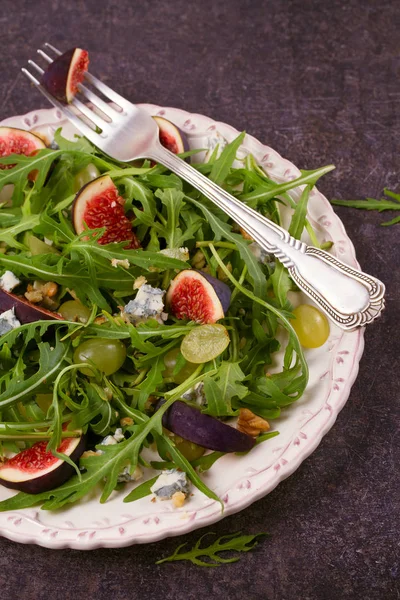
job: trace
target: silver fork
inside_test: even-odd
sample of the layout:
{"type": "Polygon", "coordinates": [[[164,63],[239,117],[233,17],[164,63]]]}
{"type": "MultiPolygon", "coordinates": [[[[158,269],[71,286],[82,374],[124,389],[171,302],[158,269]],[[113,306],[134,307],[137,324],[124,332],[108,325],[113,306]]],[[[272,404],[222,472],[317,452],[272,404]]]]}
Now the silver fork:
{"type": "MultiPolygon", "coordinates": [[[[114,104],[107,103],[82,83],[78,87],[82,95],[97,108],[96,112],[75,97],[72,103],[78,114],[54,98],[41,84],[35,75],[23,67],[23,72],[48,100],[61,111],[81,133],[106,154],[120,162],[129,162],[138,159],[151,159],[163,165],[191,184],[224,211],[237,223],[267,252],[276,256],[289,271],[291,278],[341,329],[352,330],[373,321],[383,311],[385,286],[378,279],[350,267],[321,249],[310,246],[290,236],[288,232],[246,205],[204,176],[183,160],[163,147],[159,141],[159,130],[155,120],[144,111],[121,96],[91,74],[86,73],[85,80],[114,104]],[[92,123],[93,128],[81,119],[83,115],[92,123]]],[[[40,75],[45,71],[33,61],[29,59],[28,64],[40,75]]],[[[37,53],[49,63],[54,60],[40,48],[37,53]]],[[[46,42],[45,47],[57,56],[62,53],[46,42]]]]}

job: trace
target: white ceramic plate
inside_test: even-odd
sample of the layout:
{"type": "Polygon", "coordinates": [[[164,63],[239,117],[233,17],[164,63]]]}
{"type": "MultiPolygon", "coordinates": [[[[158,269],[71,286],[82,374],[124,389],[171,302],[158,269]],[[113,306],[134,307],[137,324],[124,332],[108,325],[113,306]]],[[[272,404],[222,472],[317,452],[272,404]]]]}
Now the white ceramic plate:
{"type": "MultiPolygon", "coordinates": [[[[346,333],[332,325],[330,336],[322,348],[305,351],[310,370],[310,380],[305,395],[273,423],[273,429],[280,431],[280,435],[258,446],[247,455],[242,457],[228,455],[220,459],[204,477],[208,485],[223,499],[225,509],[222,515],[220,505],[194,489],[194,494],[182,509],[173,509],[169,501],[150,502],[150,496],[130,504],[121,502],[125,494],[114,493],[106,504],[100,504],[96,493],[75,505],[56,512],[43,511],[37,508],[0,513],[0,534],[12,540],[23,543],[34,543],[51,548],[93,549],[99,547],[122,547],[137,543],[153,542],[168,536],[176,536],[213,523],[228,515],[239,511],[270,492],[284,479],[294,472],[305,458],[317,447],[322,437],[329,431],[346,401],[358,371],[358,366],[363,350],[363,330],[346,333]]],[[[191,148],[213,148],[215,144],[229,142],[239,134],[234,128],[201,115],[188,113],[180,109],[141,105],[150,115],[161,115],[174,123],[187,133],[191,148]]],[[[315,189],[311,194],[309,205],[309,217],[321,238],[334,241],[334,252],[342,261],[357,267],[354,248],[341,222],[324,196],[315,189]]],[[[281,182],[296,178],[300,173],[296,167],[273,150],[247,134],[239,156],[251,152],[272,179],[281,182]]],[[[75,130],[63,118],[59,110],[47,109],[7,119],[0,124],[42,132],[51,137],[57,127],[62,126],[65,137],[71,137],[75,130]]],[[[13,492],[0,487],[0,500],[9,497],[13,492]]],[[[296,200],[300,195],[294,191],[292,195],[296,200]]]]}

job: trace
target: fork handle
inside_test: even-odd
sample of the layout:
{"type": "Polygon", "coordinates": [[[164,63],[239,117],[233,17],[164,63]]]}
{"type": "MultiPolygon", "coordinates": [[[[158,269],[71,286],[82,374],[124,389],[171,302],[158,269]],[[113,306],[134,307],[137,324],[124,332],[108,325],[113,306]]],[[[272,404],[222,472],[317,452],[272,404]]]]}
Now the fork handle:
{"type": "Polygon", "coordinates": [[[149,158],[157,161],[185,180],[211,200],[245,230],[265,251],[274,255],[288,270],[291,277],[302,291],[306,294],[342,329],[351,330],[367,324],[379,316],[384,307],[385,285],[374,277],[352,268],[323,250],[308,245],[294,238],[284,229],[241,202],[167,149],[157,144],[149,158]]]}

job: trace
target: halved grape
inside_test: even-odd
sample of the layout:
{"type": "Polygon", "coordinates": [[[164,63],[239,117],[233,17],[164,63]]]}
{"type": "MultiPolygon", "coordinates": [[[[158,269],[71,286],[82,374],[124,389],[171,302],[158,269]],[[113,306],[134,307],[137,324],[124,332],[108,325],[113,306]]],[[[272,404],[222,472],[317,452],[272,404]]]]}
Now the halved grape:
{"type": "Polygon", "coordinates": [[[217,357],[226,349],[230,342],[229,334],[225,327],[220,324],[205,324],[191,330],[182,341],[180,350],[184,358],[188,361],[197,364],[205,363],[217,357]]]}
{"type": "Polygon", "coordinates": [[[84,305],[80,301],[76,300],[70,300],[65,302],[59,307],[57,312],[61,314],[64,319],[69,321],[76,322],[86,323],[90,317],[91,311],[84,305]]]}

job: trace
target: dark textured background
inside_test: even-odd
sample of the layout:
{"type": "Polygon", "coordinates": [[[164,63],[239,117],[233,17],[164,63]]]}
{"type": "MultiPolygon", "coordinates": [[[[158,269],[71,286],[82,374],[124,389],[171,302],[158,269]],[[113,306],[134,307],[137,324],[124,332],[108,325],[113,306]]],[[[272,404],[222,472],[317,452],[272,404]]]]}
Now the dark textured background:
{"type": "MultiPolygon", "coordinates": [[[[328,197],[357,198],[380,195],[385,185],[400,192],[400,36],[400,9],[397,1],[226,0],[189,2],[184,0],[67,1],[63,0],[2,0],[0,7],[1,36],[0,119],[45,105],[41,96],[30,89],[19,70],[46,39],[63,49],[79,44],[91,52],[93,72],[132,101],[174,106],[212,116],[249,132],[304,169],[334,163],[338,168],[318,185],[328,197]]],[[[380,321],[368,328],[359,375],[348,402],[333,428],[310,458],[275,491],[246,510],[212,527],[219,535],[241,529],[250,532],[269,531],[273,536],[236,564],[216,569],[202,569],[183,563],[155,566],[154,559],[169,555],[183,539],[172,538],[152,545],[90,552],[54,551],[0,539],[0,598],[27,600],[93,598],[100,600],[148,598],[310,600],[368,599],[390,600],[399,598],[399,554],[398,407],[400,260],[399,240],[400,226],[381,228],[382,214],[337,209],[355,245],[361,266],[387,283],[387,309],[380,321]]],[[[198,531],[183,538],[192,543],[200,536],[198,531]]]]}

